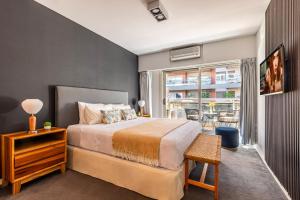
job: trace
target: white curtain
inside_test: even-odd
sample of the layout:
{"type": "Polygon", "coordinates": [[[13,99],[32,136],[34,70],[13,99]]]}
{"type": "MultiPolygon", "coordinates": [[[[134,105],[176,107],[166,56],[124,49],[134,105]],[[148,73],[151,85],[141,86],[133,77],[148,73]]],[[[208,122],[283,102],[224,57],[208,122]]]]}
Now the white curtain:
{"type": "Polygon", "coordinates": [[[250,144],[252,145],[257,143],[257,83],[256,62],[256,58],[249,58],[247,59],[243,59],[241,65],[241,87],[240,110],[240,130],[242,138],[242,144],[250,144]]]}
{"type": "Polygon", "coordinates": [[[152,115],[152,90],[151,86],[152,84],[152,77],[151,72],[146,71],[144,72],[140,72],[140,99],[145,101],[144,113],[152,115]]]}

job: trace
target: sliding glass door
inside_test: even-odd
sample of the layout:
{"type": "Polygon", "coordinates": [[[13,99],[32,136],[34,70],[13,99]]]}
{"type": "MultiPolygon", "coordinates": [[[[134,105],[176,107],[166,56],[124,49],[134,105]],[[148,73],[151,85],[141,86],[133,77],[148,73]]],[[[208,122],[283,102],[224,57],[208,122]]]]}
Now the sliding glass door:
{"type": "Polygon", "coordinates": [[[190,120],[196,120],[201,122],[203,131],[212,132],[216,126],[229,126],[238,127],[239,117],[240,95],[240,86],[241,82],[239,64],[232,63],[230,64],[226,64],[211,66],[202,66],[198,68],[172,71],[166,71],[164,74],[164,101],[165,117],[174,118],[186,118],[190,120]]]}
{"type": "Polygon", "coordinates": [[[227,126],[234,127],[238,128],[239,120],[240,94],[240,88],[241,84],[240,71],[239,65],[228,65],[222,66],[215,66],[211,67],[201,68],[201,104],[201,117],[202,127],[204,131],[214,131],[214,128],[218,126],[227,126]]]}
{"type": "Polygon", "coordinates": [[[174,71],[169,71],[164,73],[165,85],[165,94],[164,101],[165,107],[165,116],[171,118],[181,118],[186,117],[186,113],[193,113],[192,120],[199,120],[199,102],[200,96],[199,81],[199,69],[197,68],[195,69],[182,70],[174,71]]]}

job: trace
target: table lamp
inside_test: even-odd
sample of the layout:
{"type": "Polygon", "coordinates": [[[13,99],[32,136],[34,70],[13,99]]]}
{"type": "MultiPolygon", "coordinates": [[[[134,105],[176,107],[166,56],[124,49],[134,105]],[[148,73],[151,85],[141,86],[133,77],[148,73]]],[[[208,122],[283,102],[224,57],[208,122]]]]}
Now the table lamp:
{"type": "Polygon", "coordinates": [[[27,113],[31,115],[29,118],[29,133],[36,133],[36,117],[34,115],[36,114],[42,109],[43,103],[41,100],[37,99],[26,99],[21,103],[23,110],[27,113]]]}
{"type": "Polygon", "coordinates": [[[140,112],[142,117],[144,115],[144,111],[145,101],[144,100],[140,100],[139,99],[138,104],[140,108],[140,112]]]}

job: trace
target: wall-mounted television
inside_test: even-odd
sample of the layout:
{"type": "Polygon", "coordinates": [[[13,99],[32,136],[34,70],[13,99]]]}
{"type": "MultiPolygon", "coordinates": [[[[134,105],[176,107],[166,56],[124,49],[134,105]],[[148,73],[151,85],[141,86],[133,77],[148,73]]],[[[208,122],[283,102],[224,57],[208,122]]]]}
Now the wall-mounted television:
{"type": "Polygon", "coordinates": [[[285,92],[287,87],[286,82],[286,70],[284,46],[282,45],[281,45],[273,51],[260,65],[260,95],[267,95],[280,94],[285,92]]]}

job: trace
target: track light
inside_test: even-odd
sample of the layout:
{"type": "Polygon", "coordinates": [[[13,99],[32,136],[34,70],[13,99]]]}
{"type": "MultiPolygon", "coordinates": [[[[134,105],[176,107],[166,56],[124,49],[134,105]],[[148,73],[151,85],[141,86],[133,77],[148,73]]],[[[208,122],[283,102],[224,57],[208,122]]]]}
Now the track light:
{"type": "Polygon", "coordinates": [[[160,0],[155,0],[148,3],[148,9],[150,12],[155,18],[158,22],[163,21],[167,19],[167,14],[164,8],[160,2],[158,1],[160,0]]]}

